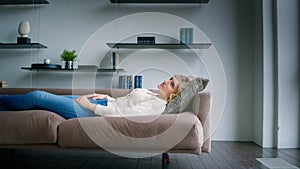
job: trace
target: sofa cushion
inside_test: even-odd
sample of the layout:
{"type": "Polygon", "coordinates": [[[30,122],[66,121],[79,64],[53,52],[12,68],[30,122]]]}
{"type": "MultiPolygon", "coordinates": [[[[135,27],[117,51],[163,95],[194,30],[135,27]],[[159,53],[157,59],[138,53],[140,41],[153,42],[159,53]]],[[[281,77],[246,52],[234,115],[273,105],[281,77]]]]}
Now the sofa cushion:
{"type": "Polygon", "coordinates": [[[58,143],[60,147],[75,148],[81,147],[88,148],[101,148],[107,150],[115,150],[142,151],[166,151],[171,149],[174,150],[188,150],[197,153],[200,151],[203,143],[203,135],[202,126],[198,118],[194,114],[187,112],[179,114],[169,114],[153,117],[155,116],[124,117],[93,117],[74,119],[70,119],[60,124],[59,129],[58,143]]]}
{"type": "Polygon", "coordinates": [[[41,110],[28,110],[26,111],[6,111],[0,112],[0,144],[31,144],[56,143],[57,139],[57,128],[59,124],[66,120],[62,117],[52,112],[41,110]]]}

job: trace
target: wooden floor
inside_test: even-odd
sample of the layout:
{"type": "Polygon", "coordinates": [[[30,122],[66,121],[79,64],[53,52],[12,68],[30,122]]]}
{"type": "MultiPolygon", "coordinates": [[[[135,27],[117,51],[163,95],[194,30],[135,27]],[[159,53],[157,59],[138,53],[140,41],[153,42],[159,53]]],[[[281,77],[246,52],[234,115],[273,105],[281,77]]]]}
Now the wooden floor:
{"type": "MultiPolygon", "coordinates": [[[[15,150],[13,161],[11,157],[9,149],[0,149],[0,155],[1,169],[8,168],[25,169],[23,168],[38,169],[157,169],[161,168],[161,155],[152,157],[138,159],[134,158],[127,158],[114,155],[109,153],[93,151],[45,150],[37,150],[19,149],[15,150]]],[[[257,158],[280,158],[297,167],[300,168],[300,149],[263,149],[251,142],[212,142],[212,152],[208,154],[195,155],[191,154],[169,154],[171,158],[171,162],[168,168],[171,169],[241,169],[245,168],[262,169],[268,169],[255,159],[257,158]]]]}

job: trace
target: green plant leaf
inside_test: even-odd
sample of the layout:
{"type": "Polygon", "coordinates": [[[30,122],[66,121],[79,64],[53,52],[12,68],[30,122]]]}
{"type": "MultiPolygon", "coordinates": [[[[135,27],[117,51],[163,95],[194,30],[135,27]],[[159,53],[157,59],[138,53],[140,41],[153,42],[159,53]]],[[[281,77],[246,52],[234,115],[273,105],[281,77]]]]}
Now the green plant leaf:
{"type": "Polygon", "coordinates": [[[64,50],[60,56],[63,61],[75,61],[77,57],[76,52],[76,50],[68,51],[70,50],[65,49],[64,50]]]}

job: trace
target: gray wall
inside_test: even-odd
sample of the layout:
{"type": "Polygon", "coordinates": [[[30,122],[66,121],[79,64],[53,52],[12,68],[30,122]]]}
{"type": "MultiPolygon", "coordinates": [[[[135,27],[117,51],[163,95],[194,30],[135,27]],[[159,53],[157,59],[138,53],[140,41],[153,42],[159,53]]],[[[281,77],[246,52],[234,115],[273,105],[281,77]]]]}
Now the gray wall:
{"type": "Polygon", "coordinates": [[[208,6],[204,6],[200,13],[201,19],[204,24],[200,26],[214,44],[220,56],[225,69],[227,88],[226,104],[222,118],[219,124],[218,129],[215,133],[217,140],[252,140],[253,136],[252,116],[253,118],[252,101],[253,61],[253,23],[254,15],[253,11],[254,5],[252,1],[243,2],[238,0],[227,0],[229,1],[211,0],[208,6]]]}
{"type": "Polygon", "coordinates": [[[277,9],[277,18],[278,53],[277,61],[278,63],[277,67],[278,87],[278,108],[277,106],[278,114],[278,147],[283,148],[296,147],[300,147],[300,130],[299,99],[299,88],[300,84],[299,79],[299,31],[299,1],[295,0],[290,1],[287,3],[283,0],[278,0],[277,9]]]}
{"type": "Polygon", "coordinates": [[[258,144],[264,147],[293,148],[300,146],[299,137],[300,137],[299,116],[299,29],[299,1],[295,0],[288,1],[280,0],[264,0],[262,1],[258,0],[257,14],[262,15],[262,19],[255,21],[255,28],[257,33],[255,36],[256,47],[255,48],[255,62],[254,66],[255,70],[254,85],[256,91],[254,95],[254,129],[254,141],[258,144]]]}
{"type": "MultiPolygon", "coordinates": [[[[0,6],[0,15],[1,27],[0,42],[16,42],[18,23],[23,20],[28,20],[31,24],[31,37],[33,42],[40,42],[48,47],[48,49],[32,50],[0,50],[0,79],[8,82],[10,87],[47,87],[64,88],[73,86],[73,78],[71,73],[59,72],[32,72],[19,69],[24,66],[29,66],[33,63],[40,62],[49,57],[53,63],[62,64],[58,55],[65,49],[76,49],[78,53],[83,53],[92,57],[104,57],[95,55],[92,51],[85,50],[88,43],[98,30],[109,23],[127,15],[142,12],[161,12],[177,16],[186,20],[199,27],[203,34],[195,39],[202,41],[209,41],[213,43],[211,50],[218,54],[223,65],[226,77],[226,82],[214,80],[209,84],[217,86],[225,86],[226,96],[224,111],[217,115],[217,122],[213,129],[213,140],[254,140],[256,135],[260,140],[261,136],[255,126],[254,121],[259,120],[260,116],[255,116],[253,111],[257,109],[254,102],[257,89],[253,81],[256,77],[257,70],[254,63],[260,63],[260,59],[255,59],[255,49],[259,38],[254,25],[258,24],[256,28],[260,29],[261,24],[258,20],[262,17],[255,12],[257,1],[223,0],[211,0],[207,5],[136,5],[118,5],[110,4],[108,0],[103,1],[95,0],[49,0],[50,5],[34,6],[0,6]]],[[[209,76],[202,62],[192,57],[185,57],[179,50],[174,53],[189,66],[194,75],[209,76]]],[[[113,74],[96,74],[98,75],[81,76],[83,80],[96,77],[97,88],[108,88],[112,86],[113,74]]],[[[171,72],[164,73],[155,70],[145,73],[145,78],[152,83],[147,83],[145,87],[152,88],[171,72]]],[[[119,24],[110,34],[112,41],[116,40],[114,34],[119,34],[126,25],[119,24]]],[[[173,64],[177,64],[176,60],[169,59],[165,65],[167,70],[172,69],[173,64]]],[[[132,25],[132,29],[139,29],[139,24],[149,24],[146,19],[143,23],[136,23],[132,25]]],[[[100,65],[105,65],[105,58],[94,63],[100,65]]],[[[163,58],[158,58],[156,62],[165,62],[163,58]]],[[[210,56],[204,50],[203,57],[210,56]]],[[[157,27],[162,25],[153,25],[153,31],[157,27]]],[[[79,62],[85,60],[85,58],[80,58],[79,62]]],[[[169,30],[160,30],[166,32],[169,30]]],[[[207,89],[211,90],[212,86],[207,89]]],[[[117,40],[124,41],[125,39],[117,40]]]]}

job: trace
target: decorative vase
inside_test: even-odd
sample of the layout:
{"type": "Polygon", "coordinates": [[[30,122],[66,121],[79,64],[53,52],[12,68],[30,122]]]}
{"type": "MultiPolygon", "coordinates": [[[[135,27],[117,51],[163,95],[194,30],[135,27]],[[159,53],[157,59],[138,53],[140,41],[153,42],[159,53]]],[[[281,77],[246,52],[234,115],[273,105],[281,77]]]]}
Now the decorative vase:
{"type": "Polygon", "coordinates": [[[44,64],[50,64],[51,62],[51,60],[49,59],[44,59],[44,64]]]}
{"type": "Polygon", "coordinates": [[[73,69],[73,61],[65,61],[65,69],[73,69]]]}
{"type": "Polygon", "coordinates": [[[18,28],[18,32],[21,36],[22,37],[28,37],[28,35],[30,32],[30,23],[27,21],[21,21],[18,28]]]}

